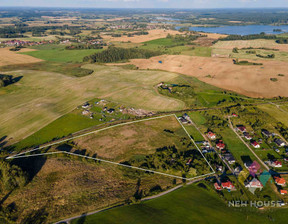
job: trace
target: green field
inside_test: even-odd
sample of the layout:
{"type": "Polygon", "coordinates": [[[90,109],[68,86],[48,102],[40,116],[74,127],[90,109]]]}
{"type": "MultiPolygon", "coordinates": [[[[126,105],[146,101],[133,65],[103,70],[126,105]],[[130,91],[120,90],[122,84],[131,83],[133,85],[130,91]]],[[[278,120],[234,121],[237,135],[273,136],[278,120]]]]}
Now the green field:
{"type": "Polygon", "coordinates": [[[152,224],[167,223],[171,224],[186,223],[204,223],[223,224],[261,223],[265,224],[272,223],[285,223],[287,219],[287,209],[283,209],[262,211],[250,208],[230,208],[214,193],[196,186],[188,186],[156,199],[138,204],[113,209],[89,216],[78,219],[72,221],[72,224],[82,223],[87,224],[102,223],[100,224],[122,223],[145,224],[147,223],[152,224]]]}
{"type": "Polygon", "coordinates": [[[281,122],[285,125],[288,126],[288,110],[286,113],[285,106],[284,107],[284,111],[283,109],[281,110],[274,105],[268,104],[264,104],[266,105],[258,105],[257,107],[267,113],[271,116],[273,117],[280,122],[281,122]]]}
{"type": "Polygon", "coordinates": [[[177,110],[185,108],[184,102],[163,96],[157,93],[153,86],[162,81],[169,81],[179,76],[173,73],[154,71],[142,71],[126,70],[118,67],[114,67],[94,65],[86,65],[85,68],[95,70],[94,74],[80,78],[70,77],[65,75],[54,73],[35,71],[24,71],[10,72],[16,76],[23,76],[19,82],[1,89],[0,94],[0,101],[1,105],[0,112],[0,126],[1,124],[0,136],[8,136],[9,142],[14,143],[32,134],[58,118],[71,111],[86,101],[96,98],[103,98],[127,106],[155,111],[166,111],[177,110]]]}
{"type": "Polygon", "coordinates": [[[74,62],[72,63],[79,62],[77,63],[82,62],[84,57],[92,54],[97,53],[102,51],[102,49],[94,49],[74,50],[68,50],[64,49],[66,45],[45,45],[41,46],[34,47],[32,48],[37,50],[38,51],[33,51],[22,53],[23,54],[29,55],[44,60],[54,62],[74,62]]]}

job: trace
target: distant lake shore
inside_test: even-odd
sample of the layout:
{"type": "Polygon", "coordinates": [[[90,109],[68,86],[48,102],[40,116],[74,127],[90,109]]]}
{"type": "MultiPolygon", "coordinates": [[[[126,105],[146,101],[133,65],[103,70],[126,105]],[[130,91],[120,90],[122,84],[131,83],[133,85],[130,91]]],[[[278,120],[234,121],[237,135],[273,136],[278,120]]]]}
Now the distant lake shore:
{"type": "MultiPolygon", "coordinates": [[[[237,26],[233,25],[235,26],[224,26],[210,27],[212,26],[207,27],[201,26],[189,27],[189,30],[192,31],[202,32],[211,33],[225,34],[232,35],[243,35],[258,34],[262,32],[266,33],[267,34],[279,34],[288,32],[288,25],[275,26],[271,25],[249,25],[237,26]]],[[[175,28],[178,30],[182,27],[179,26],[175,28]]]]}

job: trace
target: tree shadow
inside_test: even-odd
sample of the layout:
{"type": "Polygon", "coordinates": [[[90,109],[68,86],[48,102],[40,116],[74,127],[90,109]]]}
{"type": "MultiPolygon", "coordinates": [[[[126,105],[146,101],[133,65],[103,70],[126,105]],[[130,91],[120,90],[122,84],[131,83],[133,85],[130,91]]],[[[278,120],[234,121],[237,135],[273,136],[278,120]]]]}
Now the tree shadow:
{"type": "Polygon", "coordinates": [[[83,213],[79,219],[77,220],[76,224],[84,224],[86,219],[87,213],[83,213]]]}
{"type": "Polygon", "coordinates": [[[0,147],[4,147],[8,142],[9,141],[4,141],[7,137],[8,136],[4,136],[0,138],[0,147]]]}
{"type": "Polygon", "coordinates": [[[63,145],[58,146],[56,149],[60,151],[71,152],[71,151],[73,147],[71,145],[65,144],[61,144],[63,145]]]}
{"type": "Polygon", "coordinates": [[[38,156],[36,157],[30,157],[18,159],[14,159],[12,162],[12,164],[14,164],[18,166],[25,172],[28,174],[28,180],[30,183],[33,179],[43,167],[47,160],[48,159],[44,156],[38,156]]]}

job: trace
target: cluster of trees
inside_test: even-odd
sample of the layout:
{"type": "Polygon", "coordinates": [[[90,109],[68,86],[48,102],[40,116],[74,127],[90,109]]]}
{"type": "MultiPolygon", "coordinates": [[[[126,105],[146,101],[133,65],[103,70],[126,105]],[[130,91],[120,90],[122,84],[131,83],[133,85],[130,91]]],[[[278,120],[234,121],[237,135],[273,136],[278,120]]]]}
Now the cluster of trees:
{"type": "Polygon", "coordinates": [[[275,58],[275,54],[270,54],[266,55],[256,54],[257,57],[266,58],[275,58]]]}
{"type": "Polygon", "coordinates": [[[198,40],[196,39],[200,36],[198,35],[184,35],[178,34],[174,35],[168,34],[166,38],[174,40],[172,41],[176,43],[181,43],[181,42],[186,44],[190,44],[193,41],[198,40]]]}
{"type": "Polygon", "coordinates": [[[282,39],[278,39],[277,38],[276,43],[281,44],[288,44],[288,37],[287,39],[285,38],[280,38],[282,39]]]}
{"type": "Polygon", "coordinates": [[[7,162],[2,160],[1,162],[0,160],[0,190],[2,193],[11,191],[18,187],[23,187],[28,181],[28,176],[24,171],[23,173],[22,169],[15,165],[11,165],[11,164],[7,162]]]}
{"type": "Polygon", "coordinates": [[[275,35],[269,35],[262,32],[263,33],[258,34],[244,35],[245,36],[239,35],[230,35],[226,37],[220,38],[219,40],[223,41],[240,40],[246,40],[263,39],[277,39],[277,36],[275,35]]]}
{"type": "Polygon", "coordinates": [[[197,172],[201,173],[206,171],[207,167],[208,167],[205,161],[201,155],[198,151],[194,149],[189,149],[188,146],[186,151],[177,149],[175,146],[166,146],[161,148],[158,148],[154,154],[148,155],[140,161],[134,160],[130,160],[128,163],[134,166],[140,166],[141,168],[154,170],[169,171],[179,172],[180,171],[185,175],[197,175],[197,172]]]}
{"type": "Polygon", "coordinates": [[[263,63],[259,63],[251,62],[244,60],[245,61],[240,61],[237,59],[233,59],[233,63],[237,65],[263,65],[263,63]]]}
{"type": "Polygon", "coordinates": [[[147,35],[150,33],[146,31],[138,31],[136,32],[127,34],[128,37],[133,37],[135,35],[139,36],[142,35],[147,35]]]}
{"type": "Polygon", "coordinates": [[[14,80],[12,75],[10,75],[0,74],[0,87],[4,87],[13,83],[14,83],[14,80]]]}
{"type": "Polygon", "coordinates": [[[99,53],[93,54],[89,56],[84,57],[83,61],[85,62],[96,63],[105,63],[116,62],[130,59],[141,58],[149,58],[155,56],[161,55],[161,52],[141,49],[135,48],[128,48],[130,49],[123,48],[109,47],[108,49],[103,51],[99,53]]]}
{"type": "Polygon", "coordinates": [[[75,50],[90,49],[103,49],[103,46],[105,46],[108,44],[79,44],[77,45],[70,45],[65,47],[65,49],[70,50],[75,50]]]}
{"type": "Polygon", "coordinates": [[[62,35],[62,34],[75,35],[81,33],[81,27],[71,27],[67,25],[59,26],[31,26],[31,27],[25,24],[17,24],[14,26],[9,26],[1,28],[0,29],[0,38],[19,38],[24,37],[24,34],[28,32],[32,32],[32,36],[45,36],[45,32],[48,30],[52,30],[49,34],[62,35]],[[65,32],[68,28],[69,32],[70,33],[65,32]]]}

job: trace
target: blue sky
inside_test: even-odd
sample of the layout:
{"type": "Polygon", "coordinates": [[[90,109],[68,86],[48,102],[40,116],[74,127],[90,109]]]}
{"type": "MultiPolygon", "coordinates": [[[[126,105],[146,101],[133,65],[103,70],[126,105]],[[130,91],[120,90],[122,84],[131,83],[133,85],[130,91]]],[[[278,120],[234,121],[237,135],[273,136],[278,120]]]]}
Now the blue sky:
{"type": "Polygon", "coordinates": [[[95,8],[99,7],[103,8],[252,8],[275,7],[288,7],[288,0],[0,0],[0,6],[37,6],[60,7],[88,7],[95,8]]]}

